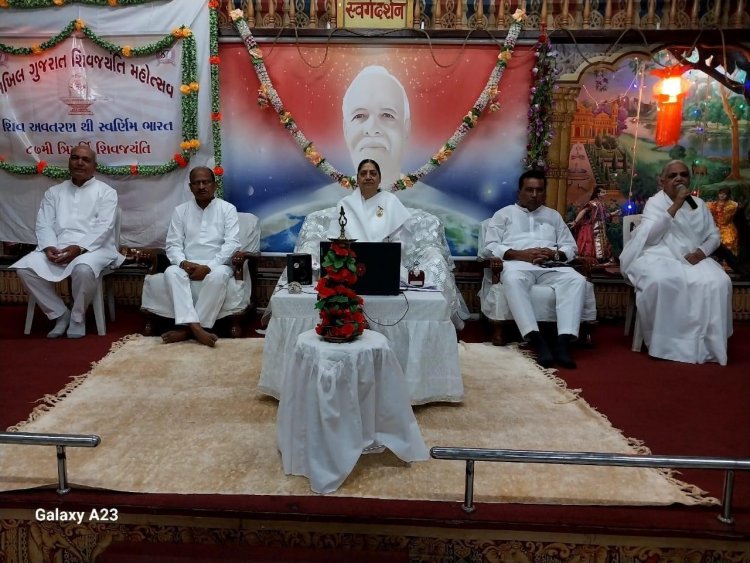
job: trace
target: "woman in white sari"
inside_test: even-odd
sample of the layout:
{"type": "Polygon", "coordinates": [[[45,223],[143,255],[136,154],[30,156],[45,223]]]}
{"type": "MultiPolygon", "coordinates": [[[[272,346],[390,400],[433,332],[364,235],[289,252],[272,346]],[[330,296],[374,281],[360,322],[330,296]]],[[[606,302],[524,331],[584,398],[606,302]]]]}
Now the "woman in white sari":
{"type": "MultiPolygon", "coordinates": [[[[366,242],[401,242],[401,280],[408,283],[408,270],[422,270],[425,275],[424,285],[439,288],[446,297],[453,311],[452,320],[458,331],[463,327],[463,319],[468,318],[468,311],[457,290],[451,271],[450,256],[446,257],[436,249],[438,241],[433,245],[417,239],[423,235],[410,231],[418,224],[411,210],[406,208],[394,194],[380,190],[381,177],[379,165],[375,160],[365,159],[359,163],[357,173],[357,188],[350,194],[340,200],[336,207],[337,211],[343,207],[346,219],[345,237],[366,242]],[[415,256],[420,256],[416,263],[415,256]]],[[[329,225],[328,237],[333,238],[340,236],[340,228],[338,221],[332,220],[329,225]]]]}

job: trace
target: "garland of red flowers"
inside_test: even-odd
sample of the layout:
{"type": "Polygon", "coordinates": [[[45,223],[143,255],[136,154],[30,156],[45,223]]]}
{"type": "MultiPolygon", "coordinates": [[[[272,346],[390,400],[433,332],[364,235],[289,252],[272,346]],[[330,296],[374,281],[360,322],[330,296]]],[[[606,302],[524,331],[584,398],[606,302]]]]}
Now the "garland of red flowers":
{"type": "Polygon", "coordinates": [[[316,286],[319,298],[315,306],[320,312],[321,321],[316,327],[316,332],[325,338],[330,337],[335,340],[350,341],[360,336],[366,328],[366,321],[362,309],[363,299],[355,293],[352,287],[362,273],[361,266],[356,264],[356,253],[345,243],[332,242],[330,248],[323,258],[321,265],[325,273],[319,280],[316,286]]]}

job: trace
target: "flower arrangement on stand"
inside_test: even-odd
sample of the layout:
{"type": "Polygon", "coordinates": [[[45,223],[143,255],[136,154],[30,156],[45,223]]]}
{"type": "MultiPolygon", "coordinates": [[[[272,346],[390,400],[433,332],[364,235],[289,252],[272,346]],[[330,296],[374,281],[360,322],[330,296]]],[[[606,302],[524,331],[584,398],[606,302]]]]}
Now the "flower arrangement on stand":
{"type": "Polygon", "coordinates": [[[321,261],[321,267],[324,272],[317,284],[318,300],[315,306],[320,312],[320,321],[315,330],[325,340],[331,342],[349,342],[359,337],[366,328],[366,322],[362,308],[363,300],[352,288],[360,273],[356,261],[356,254],[350,245],[353,241],[344,237],[344,226],[346,221],[342,208],[340,221],[341,233],[339,238],[331,240],[330,248],[321,261]]]}

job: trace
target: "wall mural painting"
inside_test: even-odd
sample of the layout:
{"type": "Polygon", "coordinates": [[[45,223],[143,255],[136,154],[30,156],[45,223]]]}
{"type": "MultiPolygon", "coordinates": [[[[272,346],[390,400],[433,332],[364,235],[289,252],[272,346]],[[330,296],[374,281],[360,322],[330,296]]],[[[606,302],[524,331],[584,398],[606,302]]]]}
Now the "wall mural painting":
{"type": "MultiPolygon", "coordinates": [[[[695,194],[707,201],[718,201],[712,207],[717,224],[722,227],[723,241],[732,251],[746,259],[749,250],[748,223],[750,219],[750,106],[745,96],[734,93],[703,71],[690,69],[682,73],[682,120],[677,131],[677,142],[657,147],[657,120],[661,110],[656,85],[662,79],[651,71],[662,73],[664,68],[678,63],[667,51],[661,51],[652,59],[625,58],[613,67],[593,67],[582,76],[575,117],[572,124],[567,197],[567,216],[580,244],[588,247],[586,253],[602,263],[610,262],[620,254],[622,244],[621,215],[639,213],[648,198],[657,191],[656,178],[666,162],[675,159],[684,160],[691,170],[691,185],[695,194]]],[[[729,77],[740,84],[746,81],[745,72],[737,68],[729,77]]]]}

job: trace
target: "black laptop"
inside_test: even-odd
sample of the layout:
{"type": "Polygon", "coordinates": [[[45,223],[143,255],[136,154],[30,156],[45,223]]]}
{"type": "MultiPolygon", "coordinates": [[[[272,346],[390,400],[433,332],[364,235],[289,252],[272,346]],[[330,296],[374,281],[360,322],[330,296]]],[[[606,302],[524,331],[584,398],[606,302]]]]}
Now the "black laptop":
{"type": "MultiPolygon", "coordinates": [[[[356,263],[364,265],[365,270],[363,275],[359,277],[353,288],[358,295],[398,295],[400,291],[400,277],[401,243],[395,242],[355,242],[350,245],[356,254],[356,263]]],[[[321,261],[330,247],[330,241],[321,241],[320,245],[321,261]]]]}

